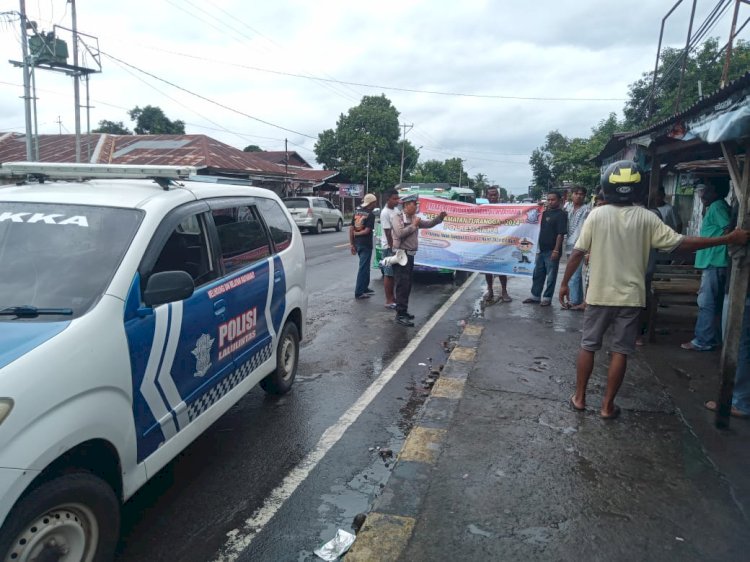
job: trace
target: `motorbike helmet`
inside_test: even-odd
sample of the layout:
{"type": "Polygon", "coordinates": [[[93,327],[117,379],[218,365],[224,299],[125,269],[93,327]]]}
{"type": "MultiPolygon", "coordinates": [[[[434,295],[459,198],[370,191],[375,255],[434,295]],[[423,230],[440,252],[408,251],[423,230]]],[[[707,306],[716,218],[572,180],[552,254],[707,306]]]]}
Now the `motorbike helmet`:
{"type": "Polygon", "coordinates": [[[606,203],[629,203],[637,200],[640,195],[643,173],[640,168],[635,162],[627,160],[622,160],[614,163],[608,166],[602,176],[601,181],[601,187],[606,203]]]}

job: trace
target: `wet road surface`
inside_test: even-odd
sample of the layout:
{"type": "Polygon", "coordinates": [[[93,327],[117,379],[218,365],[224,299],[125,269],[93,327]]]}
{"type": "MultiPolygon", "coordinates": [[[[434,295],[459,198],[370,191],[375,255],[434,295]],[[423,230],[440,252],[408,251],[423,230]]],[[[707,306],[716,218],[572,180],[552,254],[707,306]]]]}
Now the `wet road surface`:
{"type": "Polygon", "coordinates": [[[415,329],[395,326],[392,311],[385,309],[379,272],[374,272],[371,286],[377,293],[367,301],[354,301],[353,292],[357,261],[349,252],[347,233],[303,234],[307,254],[309,303],[306,334],[302,344],[300,364],[293,390],[284,397],[269,397],[256,387],[134,496],[124,507],[121,543],[117,560],[121,562],[152,560],[314,560],[312,550],[332,537],[338,527],[348,530],[356,513],[366,511],[389,473],[392,459],[381,458],[375,447],[387,447],[398,450],[415,414],[428,392],[423,382],[431,363],[435,368],[447,358],[443,343],[460,333],[460,322],[472,314],[482,287],[477,280],[455,303],[338,442],[283,504],[268,497],[314,448],[322,436],[359,397],[457,288],[448,276],[420,275],[413,289],[411,311],[417,316],[415,329]],[[265,505],[279,509],[263,528],[254,528],[246,523],[265,505]]]}

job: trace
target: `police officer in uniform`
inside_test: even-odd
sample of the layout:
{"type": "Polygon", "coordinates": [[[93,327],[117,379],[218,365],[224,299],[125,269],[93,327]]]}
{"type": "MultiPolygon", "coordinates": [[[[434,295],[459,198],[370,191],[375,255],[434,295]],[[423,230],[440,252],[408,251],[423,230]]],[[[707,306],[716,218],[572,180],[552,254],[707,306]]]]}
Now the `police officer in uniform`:
{"type": "Polygon", "coordinates": [[[417,215],[418,195],[411,194],[401,198],[402,210],[392,218],[392,229],[393,251],[402,250],[407,254],[407,263],[403,265],[394,264],[394,288],[396,307],[396,322],[401,325],[410,327],[414,326],[413,317],[408,311],[408,304],[411,287],[414,260],[418,247],[418,228],[430,228],[442,222],[447,214],[444,210],[431,221],[422,220],[417,215]]]}

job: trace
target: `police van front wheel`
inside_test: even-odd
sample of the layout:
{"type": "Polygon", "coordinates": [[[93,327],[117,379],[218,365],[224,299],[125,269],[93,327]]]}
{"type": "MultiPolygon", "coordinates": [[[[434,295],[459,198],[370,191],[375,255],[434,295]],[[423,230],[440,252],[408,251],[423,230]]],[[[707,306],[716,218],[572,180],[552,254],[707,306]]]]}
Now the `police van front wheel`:
{"type": "Polygon", "coordinates": [[[266,393],[279,395],[284,394],[290,390],[295,379],[299,357],[299,332],[296,325],[292,322],[288,322],[285,326],[281,333],[277,347],[277,363],[276,370],[261,381],[260,385],[266,393]]]}
{"type": "Polygon", "coordinates": [[[7,517],[5,526],[0,530],[0,560],[22,562],[71,560],[89,562],[113,559],[119,529],[119,504],[111,487],[98,477],[87,473],[72,473],[55,478],[40,485],[20,500],[7,517]]]}

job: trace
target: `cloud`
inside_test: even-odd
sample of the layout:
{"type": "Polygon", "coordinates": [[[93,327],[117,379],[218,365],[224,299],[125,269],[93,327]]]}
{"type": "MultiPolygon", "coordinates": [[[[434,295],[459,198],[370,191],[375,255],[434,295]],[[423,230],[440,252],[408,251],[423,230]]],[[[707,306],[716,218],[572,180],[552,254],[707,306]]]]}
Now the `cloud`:
{"type": "MultiPolygon", "coordinates": [[[[535,2],[384,0],[376,3],[345,0],[253,2],[234,0],[135,0],[118,3],[78,0],[79,29],[98,36],[101,49],[141,69],[238,111],[313,137],[312,139],[263,124],[103,58],[104,72],[91,77],[91,126],[103,119],[130,123],[126,111],[136,105],[159,105],[171,119],[184,119],[188,131],[205,133],[238,147],[256,143],[269,150],[283,149],[285,137],[308,159],[318,133],[335,125],[337,119],[364,96],[384,93],[401,113],[402,121],[415,124],[407,138],[421,148],[422,158],[464,158],[471,175],[482,172],[496,182],[518,191],[525,189],[531,177],[527,156],[553,128],[569,136],[586,135],[601,118],[622,109],[623,101],[544,101],[443,96],[383,89],[376,86],[464,93],[535,97],[626,98],[628,85],[652,68],[661,20],[669,5],[646,1],[633,10],[618,0],[566,2],[539,0],[535,2]],[[370,87],[326,83],[243,68],[239,65],[374,85],[370,87]]],[[[39,70],[37,77],[40,132],[56,133],[59,129],[73,131],[72,82],[68,77],[39,70]]],[[[0,84],[0,130],[22,130],[24,119],[20,70],[10,68],[0,84]]],[[[48,30],[53,22],[70,26],[69,15],[53,3],[27,3],[30,17],[48,30]]],[[[690,4],[685,2],[669,20],[664,45],[683,44],[690,4]]],[[[4,53],[21,53],[16,29],[0,25],[0,46],[4,53]]],[[[700,7],[696,17],[696,29],[710,6],[700,7]]]]}

